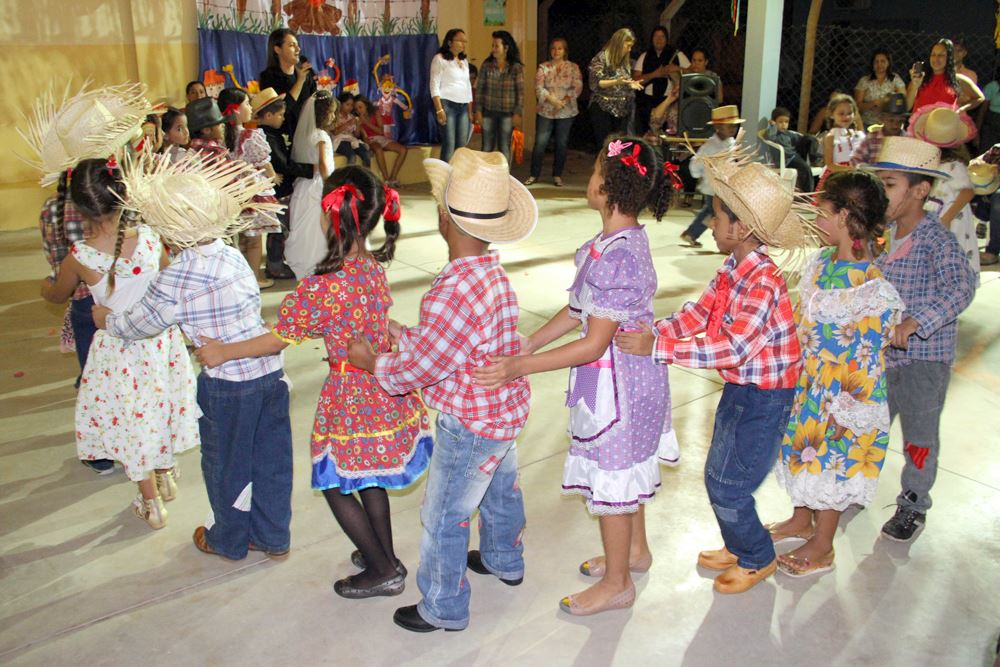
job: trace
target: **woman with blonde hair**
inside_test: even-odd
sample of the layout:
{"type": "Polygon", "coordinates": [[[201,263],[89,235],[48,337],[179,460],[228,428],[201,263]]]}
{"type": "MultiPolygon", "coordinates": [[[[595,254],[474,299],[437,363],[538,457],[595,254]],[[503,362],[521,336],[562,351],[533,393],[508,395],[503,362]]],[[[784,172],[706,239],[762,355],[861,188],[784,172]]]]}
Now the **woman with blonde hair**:
{"type": "Polygon", "coordinates": [[[642,89],[642,84],[632,79],[630,54],[636,40],[633,32],[627,28],[621,28],[615,32],[602,49],[591,61],[588,67],[591,95],[589,109],[589,115],[594,133],[595,142],[600,145],[604,143],[606,137],[611,134],[619,134],[625,132],[635,104],[635,92],[642,89]]]}

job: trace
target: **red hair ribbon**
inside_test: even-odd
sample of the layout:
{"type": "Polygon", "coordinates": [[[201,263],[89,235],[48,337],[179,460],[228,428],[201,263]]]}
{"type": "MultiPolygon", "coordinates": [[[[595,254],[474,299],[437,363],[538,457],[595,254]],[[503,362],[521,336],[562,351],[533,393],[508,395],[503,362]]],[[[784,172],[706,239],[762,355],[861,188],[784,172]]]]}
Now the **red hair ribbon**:
{"type": "Polygon", "coordinates": [[[383,183],[385,198],[385,206],[383,212],[383,218],[388,222],[399,222],[401,217],[401,210],[400,199],[398,191],[383,183]]]}
{"type": "Polygon", "coordinates": [[[673,189],[678,190],[683,190],[683,182],[679,174],[679,166],[669,161],[665,161],[663,168],[663,172],[665,176],[671,179],[673,189]]]}
{"type": "Polygon", "coordinates": [[[351,194],[350,208],[354,219],[354,225],[360,238],[361,232],[357,206],[357,201],[364,201],[364,197],[353,184],[348,184],[341,185],[324,196],[321,201],[321,209],[330,215],[333,232],[338,241],[341,237],[340,220],[340,213],[342,205],[347,194],[351,194]]]}
{"type": "Polygon", "coordinates": [[[626,155],[620,158],[621,162],[626,165],[634,167],[642,176],[646,176],[647,172],[647,168],[639,162],[637,158],[641,150],[641,146],[638,144],[633,144],[632,155],[626,155]]]}
{"type": "Polygon", "coordinates": [[[106,168],[109,175],[113,176],[113,170],[118,169],[118,164],[115,156],[111,155],[106,162],[106,168]]]}
{"type": "Polygon", "coordinates": [[[235,117],[228,122],[235,123],[238,117],[238,113],[243,103],[230,103],[225,109],[222,114],[224,117],[233,116],[235,117]]]}

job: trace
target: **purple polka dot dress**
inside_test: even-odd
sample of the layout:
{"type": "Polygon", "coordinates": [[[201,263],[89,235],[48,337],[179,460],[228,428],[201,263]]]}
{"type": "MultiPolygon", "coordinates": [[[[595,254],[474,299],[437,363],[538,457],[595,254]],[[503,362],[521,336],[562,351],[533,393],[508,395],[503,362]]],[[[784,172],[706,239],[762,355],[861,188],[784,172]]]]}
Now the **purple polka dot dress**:
{"type": "MultiPolygon", "coordinates": [[[[571,410],[569,431],[571,445],[564,469],[562,493],[577,493],[586,497],[589,511],[598,515],[631,513],[637,511],[639,504],[651,501],[661,483],[657,455],[666,443],[676,443],[670,417],[670,400],[667,366],[654,364],[651,357],[625,354],[612,344],[598,361],[571,369],[567,405],[571,410]]],[[[657,286],[647,235],[642,227],[624,229],[604,239],[601,234],[584,244],[576,256],[577,273],[569,295],[570,314],[582,322],[584,336],[591,316],[614,321],[624,330],[637,329],[640,322],[651,324],[653,320],[652,300],[657,286]]]]}

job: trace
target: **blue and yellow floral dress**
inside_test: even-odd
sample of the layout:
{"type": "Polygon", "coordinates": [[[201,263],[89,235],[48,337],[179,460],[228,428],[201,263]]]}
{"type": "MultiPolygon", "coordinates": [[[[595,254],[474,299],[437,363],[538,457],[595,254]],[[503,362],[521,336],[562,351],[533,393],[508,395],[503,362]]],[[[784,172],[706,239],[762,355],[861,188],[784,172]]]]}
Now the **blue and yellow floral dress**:
{"type": "Polygon", "coordinates": [[[795,316],[805,366],[797,386],[790,422],[783,440],[776,475],[796,506],[843,511],[852,504],[866,506],[873,499],[888,444],[889,417],[883,351],[890,344],[893,327],[899,322],[904,306],[898,294],[873,263],[836,260],[836,248],[824,248],[811,258],[803,272],[795,316]]]}

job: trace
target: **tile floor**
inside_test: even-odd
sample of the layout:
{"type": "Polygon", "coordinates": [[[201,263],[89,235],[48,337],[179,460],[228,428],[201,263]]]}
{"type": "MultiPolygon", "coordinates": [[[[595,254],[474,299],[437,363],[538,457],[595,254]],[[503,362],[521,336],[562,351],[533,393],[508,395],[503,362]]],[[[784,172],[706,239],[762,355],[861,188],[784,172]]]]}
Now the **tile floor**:
{"type": "MultiPolygon", "coordinates": [[[[332,519],[321,496],[310,491],[306,443],[318,390],[326,370],[320,343],[305,344],[286,352],[286,368],[293,381],[292,420],[296,444],[292,557],[277,564],[255,553],[238,564],[200,554],[189,537],[208,509],[196,450],[180,457],[183,479],[166,528],[154,533],[130,514],[134,488],[120,472],[100,478],[76,462],[73,431],[75,358],[58,353],[59,308],[45,304],[36,295],[46,267],[39,254],[36,230],[1,233],[0,427],[0,664],[276,665],[349,663],[379,665],[988,665],[1000,630],[1000,439],[994,424],[1000,404],[1000,323],[996,318],[1000,289],[997,271],[985,271],[977,299],[962,317],[960,353],[943,418],[944,452],[927,528],[911,545],[879,540],[879,527],[890,514],[902,463],[896,427],[876,501],[867,510],[845,514],[836,540],[837,570],[803,582],[778,575],[740,597],[720,596],[694,564],[697,551],[722,543],[702,484],[702,469],[721,383],[716,374],[671,368],[674,418],[683,453],[681,467],[663,470],[663,488],[647,517],[655,561],[651,572],[638,578],[639,599],[633,610],[577,619],[558,611],[559,597],[587,586],[576,565],[600,550],[599,532],[578,498],[559,496],[559,485],[565,448],[564,370],[533,378],[533,413],[518,445],[528,518],[525,584],[515,589],[473,574],[472,621],[466,632],[411,635],[392,625],[392,610],[419,598],[412,574],[402,597],[349,602],[333,595],[330,582],[353,571],[347,559],[352,548],[332,519]]],[[[543,216],[532,238],[501,252],[523,308],[522,328],[531,331],[564,304],[575,247],[599,229],[599,219],[581,200],[590,164],[580,157],[570,162],[569,187],[533,186],[543,216]]],[[[397,320],[414,321],[421,295],[447,258],[436,232],[432,205],[422,186],[404,188],[404,236],[390,273],[397,320]]],[[[661,223],[648,226],[660,282],[655,310],[664,315],[698,293],[722,259],[710,249],[687,250],[676,240],[692,213],[680,208],[661,223]]],[[[413,572],[418,554],[421,484],[392,498],[398,552],[413,572]]],[[[778,520],[790,511],[786,495],[770,478],[757,494],[761,516],[778,520]]],[[[288,282],[264,293],[265,317],[272,317],[288,282]]]]}

